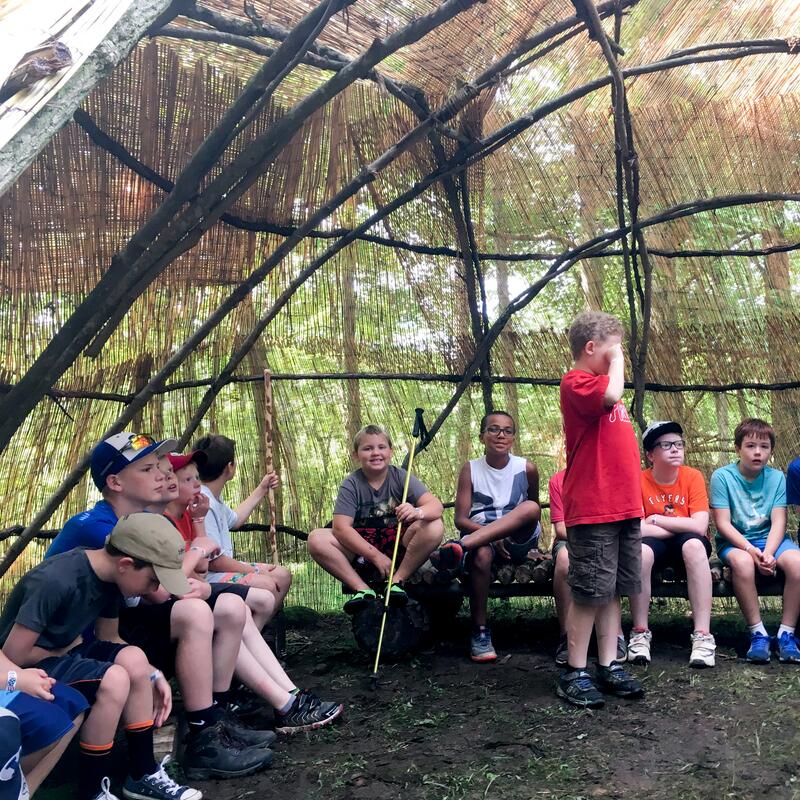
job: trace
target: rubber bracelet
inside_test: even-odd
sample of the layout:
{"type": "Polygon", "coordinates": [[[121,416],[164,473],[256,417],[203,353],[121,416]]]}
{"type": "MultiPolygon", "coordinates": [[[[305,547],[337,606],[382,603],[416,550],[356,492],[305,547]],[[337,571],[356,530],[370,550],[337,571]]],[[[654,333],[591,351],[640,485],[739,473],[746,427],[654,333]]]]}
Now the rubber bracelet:
{"type": "Polygon", "coordinates": [[[417,509],[416,507],[416,515],[418,519],[420,521],[424,519],[424,513],[422,508],[418,507],[417,509]]]}
{"type": "Polygon", "coordinates": [[[196,551],[201,553],[203,558],[207,558],[209,556],[208,555],[205,549],[197,546],[191,546],[189,551],[196,551]]]}
{"type": "Polygon", "coordinates": [[[7,677],[6,692],[12,692],[16,691],[17,677],[17,672],[14,670],[8,670],[7,677]]]}
{"type": "Polygon", "coordinates": [[[196,523],[203,522],[205,519],[205,517],[192,517],[192,521],[196,523]]]}
{"type": "Polygon", "coordinates": [[[154,683],[161,677],[162,677],[162,674],[160,670],[155,670],[149,677],[150,681],[154,683]]]}

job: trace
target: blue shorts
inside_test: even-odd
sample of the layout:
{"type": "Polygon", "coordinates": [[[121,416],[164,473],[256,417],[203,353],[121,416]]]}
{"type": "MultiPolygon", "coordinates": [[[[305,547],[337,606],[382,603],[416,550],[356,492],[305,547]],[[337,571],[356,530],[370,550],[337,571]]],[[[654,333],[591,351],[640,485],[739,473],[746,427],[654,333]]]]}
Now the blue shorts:
{"type": "MultiPolygon", "coordinates": [[[[789,536],[786,535],[773,556],[777,559],[786,552],[791,551],[798,551],[800,548],[789,536]]],[[[735,547],[731,545],[726,545],[719,549],[718,547],[718,556],[720,560],[727,564],[727,556],[735,547]]],[[[758,540],[752,541],[749,543],[763,552],[767,539],[766,538],[758,540]]]]}
{"type": "Polygon", "coordinates": [[[18,717],[20,722],[22,752],[23,756],[40,750],[56,742],[73,728],[73,721],[90,706],[78,691],[63,684],[56,683],[51,690],[55,700],[49,701],[34,697],[22,692],[13,692],[14,697],[4,705],[18,717]]]}
{"type": "Polygon", "coordinates": [[[6,708],[0,707],[0,778],[0,800],[21,800],[29,797],[27,785],[20,767],[21,743],[21,730],[20,721],[15,714],[6,708]]]}

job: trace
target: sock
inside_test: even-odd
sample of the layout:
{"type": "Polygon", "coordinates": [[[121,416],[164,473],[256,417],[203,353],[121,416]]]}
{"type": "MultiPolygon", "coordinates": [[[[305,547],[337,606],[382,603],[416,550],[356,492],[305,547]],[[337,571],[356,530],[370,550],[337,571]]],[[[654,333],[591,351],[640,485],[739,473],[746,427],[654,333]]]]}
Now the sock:
{"type": "Polygon", "coordinates": [[[291,693],[287,693],[288,698],[285,703],[281,706],[276,708],[277,712],[282,715],[286,714],[290,711],[296,700],[297,695],[291,693]]]}
{"type": "Polygon", "coordinates": [[[648,632],[649,628],[635,627],[631,629],[633,633],[644,633],[648,632]]]}
{"type": "Polygon", "coordinates": [[[756,632],[761,634],[766,637],[768,634],[762,620],[758,620],[760,621],[754,625],[747,626],[751,634],[756,633],[756,632]]]}
{"type": "Polygon", "coordinates": [[[299,695],[301,691],[298,687],[295,687],[290,690],[289,689],[289,694],[293,696],[297,696],[299,695]]]}
{"type": "Polygon", "coordinates": [[[103,745],[94,745],[80,742],[79,748],[80,752],[80,760],[78,776],[79,782],[79,797],[83,800],[90,800],[100,792],[101,782],[104,777],[111,777],[111,757],[113,742],[103,745]]]}
{"type": "Polygon", "coordinates": [[[778,637],[780,637],[783,633],[787,633],[793,636],[795,631],[795,626],[789,626],[781,624],[778,631],[778,637]]]}
{"type": "Polygon", "coordinates": [[[231,689],[225,691],[212,693],[214,703],[223,709],[227,708],[232,701],[232,697],[233,693],[231,689]]]}
{"type": "Polygon", "coordinates": [[[149,720],[137,723],[132,723],[125,725],[125,731],[128,748],[129,773],[131,778],[138,780],[145,776],[155,773],[157,769],[153,751],[153,742],[154,720],[149,720]]]}
{"type": "Polygon", "coordinates": [[[221,719],[223,713],[221,707],[213,705],[203,709],[192,711],[186,710],[186,717],[190,734],[198,733],[208,727],[212,726],[221,719]]]}

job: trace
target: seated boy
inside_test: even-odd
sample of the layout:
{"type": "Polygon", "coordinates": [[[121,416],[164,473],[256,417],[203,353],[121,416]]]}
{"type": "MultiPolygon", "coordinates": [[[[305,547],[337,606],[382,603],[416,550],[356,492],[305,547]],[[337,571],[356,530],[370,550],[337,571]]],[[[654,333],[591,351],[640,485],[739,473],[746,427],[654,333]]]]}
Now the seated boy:
{"type": "Polygon", "coordinates": [[[357,558],[373,566],[382,579],[388,580],[398,521],[403,524],[396,568],[390,590],[390,603],[403,606],[407,599],[402,583],[422,565],[441,542],[443,535],[442,504],[414,475],[410,476],[407,502],[401,503],[407,472],[392,465],[392,443],[386,431],[378,425],[367,425],[354,436],[353,457],[361,467],[346,477],[339,490],[334,510],[333,527],[316,529],[309,534],[308,547],[310,556],[327,571],[356,593],[343,605],[346,613],[353,613],[376,598],[376,593],[355,569],[354,564],[357,558]]]}
{"type": "Polygon", "coordinates": [[[645,518],[642,524],[642,593],[630,597],[633,626],[628,645],[628,661],[640,664],[650,663],[650,647],[652,635],[648,627],[652,569],[660,570],[667,566],[685,568],[688,592],[694,623],[691,644],[690,665],[694,667],[714,667],[716,643],[710,632],[710,619],[712,599],[712,581],[708,559],[712,549],[708,534],[709,509],[705,482],[700,472],[683,464],[685,444],[682,427],[675,421],[656,421],[644,431],[642,440],[647,459],[652,466],[642,472],[642,496],[645,518]]]}
{"type": "Polygon", "coordinates": [[[0,712],[4,716],[0,721],[0,798],[25,799],[33,794],[58,761],[82,723],[85,712],[89,705],[83,696],[73,688],[56,682],[40,669],[18,667],[0,651],[0,685],[6,688],[0,692],[0,712]]]}
{"type": "MultiPolygon", "coordinates": [[[[559,666],[567,665],[568,660],[567,620],[571,604],[571,592],[568,581],[569,559],[567,544],[567,533],[564,521],[563,498],[563,485],[565,470],[561,470],[553,475],[549,481],[548,490],[550,502],[550,516],[554,537],[551,553],[554,560],[553,591],[560,634],[554,662],[559,666]]],[[[617,637],[617,662],[624,662],[627,657],[627,644],[621,628],[617,637]]]]}
{"type": "Polygon", "coordinates": [[[530,550],[537,547],[540,531],[539,523],[540,511],[538,503],[539,475],[535,464],[511,453],[516,438],[516,424],[508,413],[497,410],[481,418],[479,438],[484,447],[484,457],[470,461],[461,468],[458,479],[455,506],[455,524],[462,537],[458,540],[445,543],[431,558],[432,564],[443,569],[463,568],[469,589],[472,626],[469,657],[476,662],[492,662],[497,659],[487,622],[487,607],[492,565],[494,561],[522,563],[530,550]]]}
{"type": "Polygon", "coordinates": [[[255,508],[278,484],[278,476],[274,473],[267,474],[252,493],[233,510],[221,499],[224,487],[236,474],[235,442],[229,438],[221,435],[212,435],[201,438],[193,449],[198,454],[195,460],[203,486],[201,490],[209,500],[209,510],[205,518],[205,534],[216,541],[220,548],[220,553],[211,561],[207,578],[210,583],[225,582],[239,583],[269,590],[275,595],[277,607],[280,608],[291,585],[291,573],[284,567],[272,564],[243,562],[234,558],[234,550],[230,532],[245,523],[255,508]]]}
{"type": "Polygon", "coordinates": [[[201,792],[175,783],[153,759],[153,729],[164,723],[171,709],[171,689],[165,677],[152,666],[139,648],[126,645],[118,636],[118,613],[122,597],[142,594],[162,584],[173,594],[182,595],[190,589],[181,569],[182,543],[178,534],[165,518],[150,514],[133,514],[118,521],[103,551],[75,549],[46,560],[25,575],[12,592],[0,618],[0,641],[5,655],[20,666],[37,666],[55,679],[76,687],[93,705],[80,731],[79,798],[110,797],[102,785],[110,772],[110,761],[116,728],[121,718],[126,730],[129,775],[122,790],[126,799],[201,800],[201,792]],[[82,644],[81,633],[93,623],[97,640],[82,644]]]}
{"type": "Polygon", "coordinates": [[[731,568],[734,591],[750,633],[750,645],[745,658],[750,663],[768,663],[770,659],[770,639],[761,617],[756,581],[756,574],[771,576],[779,569],[784,573],[785,583],[781,622],[777,637],[778,659],[784,663],[800,663],[800,655],[794,634],[800,608],[800,548],[787,536],[786,481],[783,472],[766,466],[775,446],[775,432],[768,423],[756,418],[748,418],[739,423],[734,432],[735,449],[739,460],[713,472],[710,483],[711,505],[717,530],[716,544],[719,558],[731,568]]]}

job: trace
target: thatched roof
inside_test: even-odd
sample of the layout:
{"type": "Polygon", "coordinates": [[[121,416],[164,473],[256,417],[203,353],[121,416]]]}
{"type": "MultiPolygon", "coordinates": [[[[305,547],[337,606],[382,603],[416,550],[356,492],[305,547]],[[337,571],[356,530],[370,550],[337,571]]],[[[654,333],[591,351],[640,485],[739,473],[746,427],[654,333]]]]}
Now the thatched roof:
{"type": "MultiPolygon", "coordinates": [[[[262,467],[260,373],[267,363],[275,373],[277,427],[285,486],[281,519],[302,529],[322,521],[347,464],[346,435],[362,421],[383,420],[399,434],[410,426],[411,408],[424,405],[430,423],[449,402],[462,375],[480,373],[479,344],[489,330],[491,372],[528,383],[494,385],[494,402],[520,413],[523,451],[534,455],[547,476],[562,460],[556,383],[569,361],[564,333],[572,315],[588,303],[636,320],[637,418],[675,414],[687,422],[695,463],[707,470],[731,457],[731,430],[743,412],[774,418],[780,432],[779,464],[798,451],[795,343],[800,336],[795,293],[800,221],[800,7],[794,0],[624,1],[599,6],[609,35],[618,27],[630,129],[623,145],[631,154],[618,186],[611,73],[596,31],[568,0],[355,2],[333,16],[297,65],[280,43],[316,6],[313,2],[182,2],[82,104],[81,109],[1,199],[3,382],[21,387],[6,394],[0,424],[0,483],[15,500],[2,510],[5,523],[26,522],[140,389],[126,424],[164,434],[216,428],[241,440],[246,485],[262,467]],[[185,253],[172,252],[129,287],[125,283],[153,252],[150,234],[129,242],[160,205],[199,147],[264,63],[291,68],[261,107],[254,90],[255,116],[206,174],[198,173],[172,221],[196,207],[203,235],[186,222],[185,253]],[[395,198],[407,199],[372,226],[323,261],[326,249],[395,198]],[[619,186],[626,226],[635,212],[650,258],[628,256],[635,238],[619,232],[619,186]],[[401,46],[346,83],[358,60],[393,43],[402,36],[401,46]],[[428,113],[449,108],[399,152],[393,149],[428,113]],[[244,179],[221,199],[205,200],[241,164],[244,179]],[[285,253],[275,250],[309,219],[313,230],[285,253]],[[429,13],[451,16],[417,38],[429,13]],[[534,296],[520,295],[550,269],[555,271],[534,296]],[[26,405],[52,386],[62,393],[39,401],[26,417],[26,405]],[[339,202],[337,192],[354,180],[353,194],[339,202]],[[44,348],[61,329],[62,347],[44,348]],[[384,373],[404,376],[388,381],[366,376],[384,373]],[[604,235],[589,251],[575,249],[604,235]]],[[[477,449],[474,425],[485,401],[476,383],[442,424],[419,468],[434,490],[450,500],[458,464],[477,449]]],[[[55,523],[88,502],[83,483],[56,512],[55,523]]]]}

